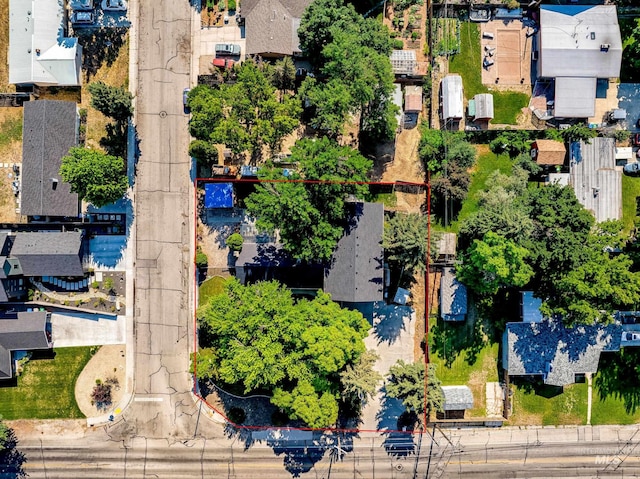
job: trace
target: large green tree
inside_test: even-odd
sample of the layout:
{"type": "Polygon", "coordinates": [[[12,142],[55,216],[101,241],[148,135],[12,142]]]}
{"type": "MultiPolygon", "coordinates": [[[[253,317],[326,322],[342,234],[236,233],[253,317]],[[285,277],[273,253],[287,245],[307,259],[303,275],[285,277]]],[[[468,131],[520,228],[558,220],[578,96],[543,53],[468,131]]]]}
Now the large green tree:
{"type": "Polygon", "coordinates": [[[29,477],[23,468],[23,464],[27,461],[25,455],[17,449],[18,442],[16,437],[14,431],[5,424],[0,415],[0,477],[4,478],[19,479],[29,477]]]}
{"type": "Polygon", "coordinates": [[[458,279],[480,295],[495,295],[500,288],[521,287],[527,284],[533,275],[533,270],[525,261],[529,252],[523,247],[493,232],[488,232],[482,240],[475,240],[469,249],[464,252],[462,263],[457,269],[458,279]]]}
{"type": "Polygon", "coordinates": [[[226,283],[224,294],[215,296],[198,313],[201,341],[201,349],[197,357],[197,373],[199,378],[211,378],[219,382],[241,386],[246,393],[258,390],[272,391],[272,403],[287,412],[291,418],[299,418],[312,427],[327,427],[336,423],[338,412],[338,399],[341,393],[340,376],[347,366],[357,363],[365,349],[363,340],[369,328],[368,322],[357,312],[341,308],[326,294],[320,293],[312,300],[294,300],[289,290],[274,282],[264,282],[244,287],[234,279],[226,283]]]}
{"type": "Polygon", "coordinates": [[[132,97],[130,92],[121,87],[110,86],[101,81],[89,84],[88,90],[91,95],[91,106],[99,111],[106,116],[111,118],[119,122],[125,121],[133,114],[132,97]]]}
{"type": "Polygon", "coordinates": [[[357,362],[351,365],[347,365],[345,369],[340,374],[340,381],[342,389],[342,398],[347,401],[353,404],[355,403],[362,404],[366,403],[367,399],[375,395],[379,384],[383,379],[381,375],[372,368],[379,357],[373,350],[366,350],[362,354],[357,362]]]}
{"type": "Polygon", "coordinates": [[[215,143],[223,143],[236,154],[247,152],[255,163],[261,156],[263,147],[267,147],[273,151],[278,148],[283,137],[290,133],[298,126],[301,109],[300,103],[287,93],[276,94],[276,89],[261,67],[253,61],[245,61],[237,70],[236,82],[232,84],[224,83],[217,88],[201,85],[190,91],[187,102],[192,114],[189,124],[190,132],[194,138],[215,143]]]}
{"type": "MultiPolygon", "coordinates": [[[[401,360],[390,368],[388,381],[385,386],[387,394],[390,397],[400,400],[403,404],[408,412],[413,412],[422,420],[422,415],[425,410],[425,366],[424,362],[420,361],[413,363],[406,363],[401,360]]],[[[441,382],[436,375],[436,366],[432,364],[428,364],[428,372],[426,411],[428,415],[433,412],[442,412],[444,404],[444,396],[441,387],[441,382]]]]}
{"type": "Polygon", "coordinates": [[[329,260],[338,241],[344,232],[348,215],[346,200],[349,195],[364,199],[368,193],[368,186],[361,184],[343,184],[339,182],[364,182],[373,163],[352,148],[340,146],[335,142],[326,138],[316,140],[300,139],[292,149],[290,161],[298,163],[300,171],[287,178],[295,180],[321,180],[317,183],[291,182],[270,182],[269,180],[284,179],[280,170],[264,168],[260,175],[263,181],[245,201],[248,211],[257,218],[257,226],[261,229],[271,231],[278,229],[284,249],[298,259],[310,261],[321,260],[329,260]],[[336,183],[321,183],[327,181],[336,183]]]}
{"type": "Polygon", "coordinates": [[[80,147],[74,147],[69,150],[69,154],[62,158],[60,173],[63,180],[71,184],[72,191],[78,194],[80,198],[85,200],[99,207],[112,203],[123,197],[126,192],[128,184],[124,159],[105,154],[99,151],[80,147]]]}
{"type": "Polygon", "coordinates": [[[384,225],[383,244],[386,258],[400,268],[404,268],[410,276],[417,272],[424,272],[427,252],[427,217],[423,215],[396,213],[395,215],[386,217],[384,225]]]}

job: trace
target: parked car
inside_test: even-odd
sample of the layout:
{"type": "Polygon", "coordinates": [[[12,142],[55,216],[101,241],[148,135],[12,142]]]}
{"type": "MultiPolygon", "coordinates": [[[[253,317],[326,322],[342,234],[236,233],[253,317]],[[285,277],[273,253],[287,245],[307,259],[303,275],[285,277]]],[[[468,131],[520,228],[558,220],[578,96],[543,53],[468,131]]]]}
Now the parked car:
{"type": "Polygon", "coordinates": [[[623,341],[640,341],[640,332],[624,332],[622,338],[623,341]]]}
{"type": "Polygon", "coordinates": [[[94,4],[93,0],[71,0],[70,3],[71,9],[74,11],[93,10],[94,6],[94,4]]]}
{"type": "Polygon", "coordinates": [[[190,88],[185,88],[183,91],[183,105],[185,113],[189,113],[189,109],[187,105],[188,95],[190,91],[190,88]]]}
{"type": "Polygon", "coordinates": [[[236,44],[215,44],[215,50],[216,56],[221,55],[225,55],[236,56],[240,55],[241,51],[240,45],[236,44]]]}
{"type": "Polygon", "coordinates": [[[628,176],[636,177],[640,176],[640,163],[636,162],[632,162],[634,163],[627,163],[623,168],[623,173],[628,176]]]}
{"type": "Polygon", "coordinates": [[[220,68],[229,70],[230,68],[231,70],[235,63],[236,62],[232,59],[226,58],[214,58],[212,62],[213,66],[220,68]]]}
{"type": "Polygon", "coordinates": [[[72,24],[93,24],[95,19],[93,11],[74,11],[72,18],[72,24]]]}
{"type": "Polygon", "coordinates": [[[640,133],[634,133],[636,134],[632,135],[632,145],[635,146],[640,146],[640,133]]]}
{"type": "Polygon", "coordinates": [[[102,6],[103,10],[110,11],[125,11],[127,8],[127,4],[126,6],[125,0],[103,0],[102,2],[102,6]]]}

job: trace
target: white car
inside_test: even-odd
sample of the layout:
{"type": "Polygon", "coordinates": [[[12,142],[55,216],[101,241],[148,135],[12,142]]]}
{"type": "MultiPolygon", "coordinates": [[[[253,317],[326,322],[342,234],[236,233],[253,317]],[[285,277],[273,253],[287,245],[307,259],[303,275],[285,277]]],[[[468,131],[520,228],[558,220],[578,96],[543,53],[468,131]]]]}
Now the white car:
{"type": "Polygon", "coordinates": [[[640,341],[640,332],[633,332],[627,331],[629,332],[623,332],[622,335],[622,341],[640,341]]]}

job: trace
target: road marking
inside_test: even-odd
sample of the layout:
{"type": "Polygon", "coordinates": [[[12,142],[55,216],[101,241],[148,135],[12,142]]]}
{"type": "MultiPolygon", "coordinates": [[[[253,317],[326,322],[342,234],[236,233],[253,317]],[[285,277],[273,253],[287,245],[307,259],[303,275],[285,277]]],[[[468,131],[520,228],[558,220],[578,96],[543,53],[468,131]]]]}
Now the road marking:
{"type": "Polygon", "coordinates": [[[137,402],[161,402],[165,399],[161,397],[134,397],[134,401],[137,402]]]}

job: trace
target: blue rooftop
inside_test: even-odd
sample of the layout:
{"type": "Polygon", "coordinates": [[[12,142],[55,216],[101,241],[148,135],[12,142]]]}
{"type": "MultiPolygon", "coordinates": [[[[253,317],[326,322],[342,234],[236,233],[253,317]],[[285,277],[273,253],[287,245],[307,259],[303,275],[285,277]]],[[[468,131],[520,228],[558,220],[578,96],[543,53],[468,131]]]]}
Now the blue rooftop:
{"type": "Polygon", "coordinates": [[[234,206],[233,189],[232,183],[207,183],[205,186],[205,208],[231,208],[234,206]]]}

